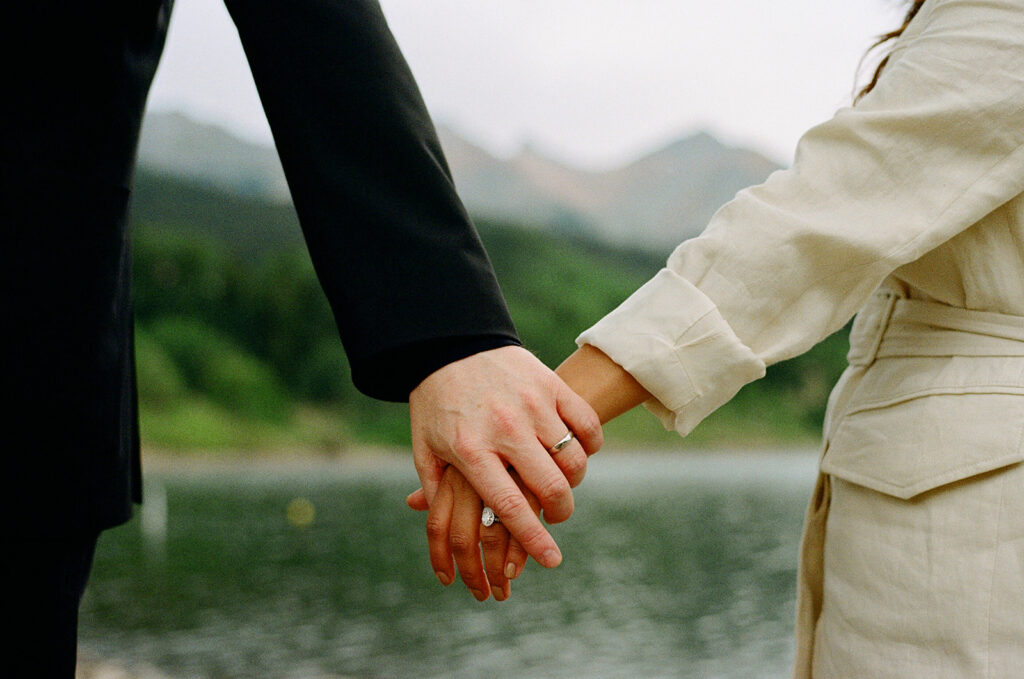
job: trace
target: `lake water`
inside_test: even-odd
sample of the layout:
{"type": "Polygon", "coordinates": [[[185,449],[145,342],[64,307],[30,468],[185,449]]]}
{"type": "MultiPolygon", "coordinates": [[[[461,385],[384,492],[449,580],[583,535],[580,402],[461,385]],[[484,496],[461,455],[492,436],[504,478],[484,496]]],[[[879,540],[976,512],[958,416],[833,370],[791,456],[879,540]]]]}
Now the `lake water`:
{"type": "Polygon", "coordinates": [[[400,455],[377,462],[236,465],[190,468],[180,465],[147,473],[151,502],[142,516],[103,537],[82,611],[80,637],[84,654],[110,659],[127,668],[144,662],[173,677],[204,679],[264,678],[403,677],[710,677],[751,679],[789,676],[797,551],[804,508],[813,486],[816,458],[812,451],[795,452],[639,454],[603,453],[593,459],[572,520],[552,529],[566,559],[559,568],[548,572],[531,562],[507,602],[476,603],[459,582],[444,590],[436,581],[426,555],[423,516],[406,509],[402,499],[416,485],[410,462],[400,455]],[[287,507],[302,497],[316,510],[312,523],[302,528],[287,520],[287,507]]]}

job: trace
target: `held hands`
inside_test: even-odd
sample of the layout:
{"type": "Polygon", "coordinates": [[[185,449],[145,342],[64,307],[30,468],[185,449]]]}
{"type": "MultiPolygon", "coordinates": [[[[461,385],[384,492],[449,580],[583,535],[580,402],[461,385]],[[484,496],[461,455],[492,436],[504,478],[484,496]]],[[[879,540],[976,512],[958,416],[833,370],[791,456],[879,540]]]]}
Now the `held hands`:
{"type": "MultiPolygon", "coordinates": [[[[518,539],[524,535],[505,529],[513,527],[504,507],[482,497],[457,468],[444,466],[421,469],[416,456],[422,482],[425,476],[436,481],[429,493],[427,483],[407,498],[408,506],[418,510],[429,510],[427,525],[430,559],[439,580],[446,586],[453,581],[452,556],[464,582],[476,599],[485,600],[491,591],[499,602],[510,597],[510,581],[521,574],[528,554],[537,558],[535,550],[526,549],[518,539]],[[503,521],[489,526],[481,526],[481,510],[486,503],[503,521]]],[[[558,367],[556,389],[570,387],[592,407],[601,424],[650,398],[650,394],[625,371],[601,351],[585,344],[558,367]]],[[[586,459],[575,458],[581,446],[574,441],[554,455],[545,448],[558,442],[560,435],[538,438],[542,452],[553,459],[573,487],[581,481],[586,459]]],[[[516,484],[516,491],[529,509],[530,516],[543,533],[539,545],[545,550],[555,543],[539,523],[538,516],[542,507],[549,524],[565,519],[552,516],[545,504],[536,498],[516,472],[504,474],[516,484]]],[[[589,435],[563,415],[564,424],[580,438],[586,454],[594,453],[601,443],[599,424],[589,435]],[[586,444],[585,440],[596,441],[596,446],[586,444]]],[[[459,408],[455,407],[447,414],[457,429],[459,408]]],[[[414,450],[416,454],[417,426],[413,416],[414,450]]],[[[472,382],[473,374],[463,372],[461,377],[472,382]]],[[[508,389],[497,389],[495,393],[509,394],[508,389]]],[[[553,431],[557,424],[546,426],[545,431],[553,431]]],[[[532,360],[527,365],[540,362],[524,351],[532,360]]],[[[526,446],[535,452],[539,446],[526,446]]],[[[451,403],[460,403],[453,395],[451,403]]],[[[540,562],[547,567],[555,564],[540,562]]]]}
{"type": "Polygon", "coordinates": [[[526,349],[512,346],[482,352],[450,364],[429,375],[409,396],[414,460],[427,504],[433,505],[449,464],[462,473],[462,478],[450,477],[451,495],[466,482],[483,502],[492,507],[523,550],[547,568],[557,566],[562,558],[558,547],[539,519],[534,504],[541,509],[548,524],[566,520],[574,511],[571,488],[579,484],[585,473],[587,456],[601,447],[602,437],[598,416],[588,404],[526,349]],[[547,450],[564,436],[568,428],[577,438],[554,456],[547,450]],[[524,490],[529,489],[537,497],[533,504],[524,490]],[[520,482],[509,473],[509,467],[515,468],[520,482]]]}
{"type": "MultiPolygon", "coordinates": [[[[449,466],[444,473],[427,518],[427,531],[431,564],[440,582],[446,586],[454,581],[453,557],[462,581],[478,601],[485,601],[491,593],[499,601],[505,601],[511,594],[511,580],[517,578],[524,568],[528,555],[521,545],[499,522],[486,527],[480,522],[483,504],[476,492],[456,468],[449,466]]],[[[535,516],[540,513],[540,504],[514,472],[510,472],[525,496],[535,516]]],[[[418,510],[428,510],[423,491],[417,491],[406,498],[411,508],[418,510]]]]}

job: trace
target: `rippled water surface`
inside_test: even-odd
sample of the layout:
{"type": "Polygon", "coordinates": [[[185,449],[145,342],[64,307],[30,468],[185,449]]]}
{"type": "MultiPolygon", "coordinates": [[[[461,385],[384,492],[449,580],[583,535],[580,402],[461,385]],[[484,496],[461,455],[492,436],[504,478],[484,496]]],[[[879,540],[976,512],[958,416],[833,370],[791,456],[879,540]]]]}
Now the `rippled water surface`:
{"type": "Polygon", "coordinates": [[[592,460],[586,483],[576,491],[577,509],[573,519],[552,529],[566,557],[562,567],[548,572],[532,563],[514,585],[511,601],[478,603],[458,584],[446,590],[437,583],[426,556],[423,518],[404,508],[403,498],[416,483],[409,461],[395,457],[379,463],[236,466],[211,469],[170,469],[148,474],[151,502],[143,516],[103,537],[82,614],[81,637],[85,653],[115,660],[126,667],[145,662],[172,676],[202,679],[373,677],[786,677],[791,659],[796,560],[801,518],[813,484],[815,457],[809,452],[759,452],[755,453],[604,454],[592,460]],[[302,528],[287,520],[288,506],[302,497],[316,510],[312,523],[302,528]],[[161,511],[161,495],[166,498],[166,523],[161,511]]]}

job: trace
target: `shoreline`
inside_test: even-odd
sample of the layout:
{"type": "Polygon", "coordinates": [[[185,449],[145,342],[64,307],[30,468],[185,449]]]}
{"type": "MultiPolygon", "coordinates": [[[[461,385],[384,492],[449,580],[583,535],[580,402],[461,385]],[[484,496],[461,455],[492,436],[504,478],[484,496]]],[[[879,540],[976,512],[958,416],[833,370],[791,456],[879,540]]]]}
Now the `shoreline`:
{"type": "MultiPolygon", "coordinates": [[[[179,679],[178,675],[170,675],[147,663],[140,663],[132,665],[107,659],[101,659],[88,651],[79,650],[75,675],[75,679],[179,679]]],[[[326,675],[322,674],[312,679],[352,679],[342,675],[326,675]]]]}
{"type": "MultiPolygon", "coordinates": [[[[144,470],[164,471],[199,466],[213,469],[218,468],[256,467],[335,468],[348,467],[363,469],[382,464],[389,467],[394,461],[411,462],[412,452],[410,448],[402,447],[365,445],[346,449],[342,452],[328,453],[312,448],[255,449],[251,450],[229,449],[200,449],[178,450],[147,446],[142,447],[142,459],[144,470]]],[[[652,457],[656,458],[681,457],[689,458],[715,456],[729,457],[755,455],[800,455],[815,451],[820,446],[808,441],[767,443],[763,445],[743,444],[699,447],[693,446],[643,445],[617,444],[604,448],[597,453],[598,458],[652,457]]]]}

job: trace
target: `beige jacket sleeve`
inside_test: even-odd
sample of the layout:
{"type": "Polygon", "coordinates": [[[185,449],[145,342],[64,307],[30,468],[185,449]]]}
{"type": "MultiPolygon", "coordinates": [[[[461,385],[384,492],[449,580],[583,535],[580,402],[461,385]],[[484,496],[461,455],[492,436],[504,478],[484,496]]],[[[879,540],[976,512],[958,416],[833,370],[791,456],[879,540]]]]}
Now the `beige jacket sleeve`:
{"type": "Polygon", "coordinates": [[[929,0],[894,47],[890,62],[873,91],[852,108],[842,109],[829,121],[810,130],[800,141],[792,168],[774,173],[765,183],[742,192],[716,213],[703,234],[678,246],[662,271],[576,341],[598,347],[634,376],[655,398],[646,405],[683,436],[748,382],[763,376],[766,365],[800,354],[845,324],[890,273],[936,248],[1024,190],[1024,4],[1018,0],[929,0]]]}

